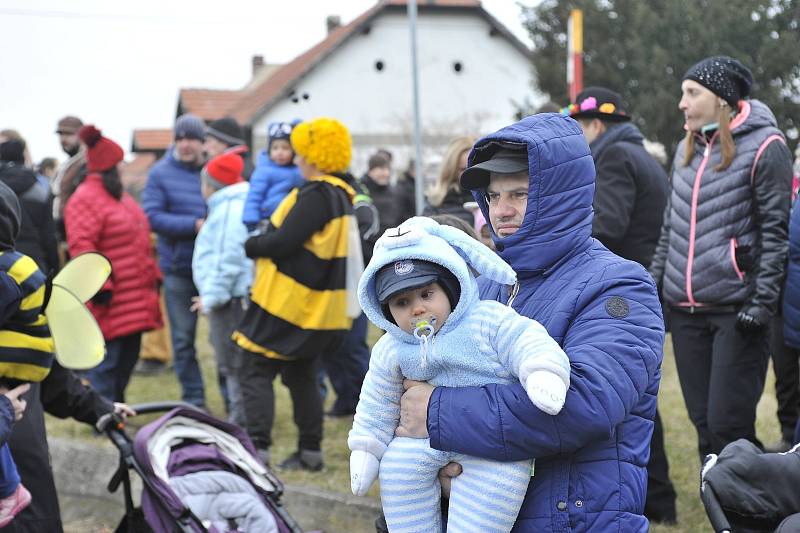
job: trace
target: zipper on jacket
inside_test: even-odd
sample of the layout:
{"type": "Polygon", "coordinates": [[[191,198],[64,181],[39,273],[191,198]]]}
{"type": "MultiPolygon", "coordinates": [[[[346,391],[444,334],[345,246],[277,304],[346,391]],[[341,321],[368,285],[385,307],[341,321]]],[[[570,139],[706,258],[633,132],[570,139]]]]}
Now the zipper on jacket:
{"type": "Polygon", "coordinates": [[[520,285],[518,281],[513,286],[506,305],[510,307],[512,306],[513,302],[519,291],[520,287],[520,285]]]}
{"type": "Polygon", "coordinates": [[[704,150],[703,159],[700,164],[696,173],[692,193],[690,219],[689,248],[687,260],[686,273],[686,287],[687,299],[692,306],[697,305],[693,295],[692,278],[692,274],[694,255],[694,249],[696,233],[696,226],[697,206],[700,188],[701,179],[710,157],[712,146],[717,134],[716,132],[707,143],[704,150]]]}

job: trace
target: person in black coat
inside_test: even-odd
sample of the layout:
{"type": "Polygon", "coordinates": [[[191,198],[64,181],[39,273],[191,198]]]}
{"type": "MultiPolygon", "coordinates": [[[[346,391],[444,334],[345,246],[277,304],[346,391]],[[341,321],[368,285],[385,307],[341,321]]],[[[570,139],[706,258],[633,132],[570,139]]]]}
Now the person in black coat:
{"type": "Polygon", "coordinates": [[[47,441],[44,412],[59,418],[71,418],[92,425],[104,414],[114,411],[124,416],[136,414],[127,405],[119,403],[113,404],[106,400],[90,387],[83,384],[77,376],[54,361],[47,377],[41,383],[31,383],[30,390],[21,397],[27,402],[25,414],[16,424],[8,442],[23,484],[32,494],[32,503],[20,512],[9,525],[1,529],[2,533],[58,533],[62,531],[60,512],[47,441]]]}
{"type": "Polygon", "coordinates": [[[601,87],[589,87],[578,95],[578,105],[586,108],[571,114],[580,124],[590,145],[596,169],[596,187],[593,205],[595,213],[593,225],[593,235],[617,255],[638,262],[648,268],[658,241],[668,194],[668,180],[665,170],[646,150],[643,145],[644,137],[621,108],[621,98],[617,93],[601,87]],[[597,104],[594,108],[587,108],[586,100],[597,104]],[[603,112],[598,109],[604,106],[605,111],[614,107],[614,112],[603,112]]]}
{"type": "Polygon", "coordinates": [[[379,152],[372,155],[368,161],[368,171],[360,180],[361,184],[366,188],[371,199],[380,216],[378,238],[388,228],[397,227],[404,219],[400,218],[401,214],[397,194],[394,187],[390,186],[391,168],[391,162],[385,154],[379,152]]]}
{"type": "Polygon", "coordinates": [[[398,180],[395,187],[396,188],[400,214],[399,218],[403,221],[416,215],[416,189],[415,166],[415,159],[410,159],[406,169],[398,180]]]}
{"type": "Polygon", "coordinates": [[[33,259],[44,274],[48,275],[59,267],[55,226],[52,213],[52,198],[49,190],[39,183],[34,171],[24,166],[24,157],[25,143],[17,138],[0,143],[0,180],[13,190],[18,197],[22,213],[20,232],[16,244],[17,250],[33,259]]]}
{"type": "MultiPolygon", "coordinates": [[[[603,87],[590,87],[579,93],[576,103],[568,108],[570,116],[578,121],[590,146],[596,169],[594,207],[593,235],[615,254],[649,267],[660,235],[663,215],[668,195],[668,180],[664,169],[644,147],[644,137],[623,110],[620,94],[603,87]]],[[[644,512],[650,521],[672,523],[676,521],[675,491],[669,476],[669,467],[664,448],[661,419],[657,410],[648,467],[648,492],[644,512]]]]}

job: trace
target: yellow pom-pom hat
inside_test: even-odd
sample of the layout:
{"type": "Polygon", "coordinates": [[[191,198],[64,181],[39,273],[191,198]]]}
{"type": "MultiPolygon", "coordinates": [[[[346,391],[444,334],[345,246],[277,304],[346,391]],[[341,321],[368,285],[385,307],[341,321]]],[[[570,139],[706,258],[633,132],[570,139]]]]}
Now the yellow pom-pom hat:
{"type": "Polygon", "coordinates": [[[291,134],[290,141],[295,153],[303,157],[307,163],[314,165],[323,173],[345,172],[351,162],[351,147],[352,143],[350,134],[346,127],[336,119],[326,117],[322,117],[309,121],[303,122],[294,127],[291,134]]]}

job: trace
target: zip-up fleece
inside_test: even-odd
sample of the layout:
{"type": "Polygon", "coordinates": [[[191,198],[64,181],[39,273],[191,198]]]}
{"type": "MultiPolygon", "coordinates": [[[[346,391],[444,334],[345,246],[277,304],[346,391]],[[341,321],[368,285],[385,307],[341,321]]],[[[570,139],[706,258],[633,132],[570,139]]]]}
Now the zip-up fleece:
{"type": "Polygon", "coordinates": [[[721,160],[718,132],[707,138],[695,136],[695,155],[687,166],[683,165],[685,141],[679,145],[673,165],[672,188],[661,236],[651,270],[656,280],[663,281],[663,295],[668,304],[679,307],[744,305],[744,310],[765,323],[775,311],[778,302],[787,247],[787,230],[791,196],[791,157],[771,111],[758,100],[741,101],[739,112],[730,124],[737,153],[728,169],[714,170],[721,160]]]}

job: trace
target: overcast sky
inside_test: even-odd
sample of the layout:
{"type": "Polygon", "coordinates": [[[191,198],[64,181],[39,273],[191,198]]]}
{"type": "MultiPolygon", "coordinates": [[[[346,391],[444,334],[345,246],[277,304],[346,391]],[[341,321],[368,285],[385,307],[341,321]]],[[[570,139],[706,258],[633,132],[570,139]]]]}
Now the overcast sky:
{"type": "MultiPolygon", "coordinates": [[[[267,62],[286,63],[325,37],[325,16],[338,13],[345,24],[372,6],[375,0],[139,0],[135,1],[113,0],[32,0],[18,1],[0,0],[0,48],[3,52],[0,73],[0,129],[16,128],[27,140],[35,162],[48,155],[64,159],[54,131],[58,118],[71,113],[95,124],[129,151],[131,132],[134,128],[171,127],[180,87],[239,89],[251,78],[251,55],[262,54],[267,62]]],[[[483,6],[529,46],[530,42],[520,22],[520,10],[515,0],[483,0],[483,6]]]]}

